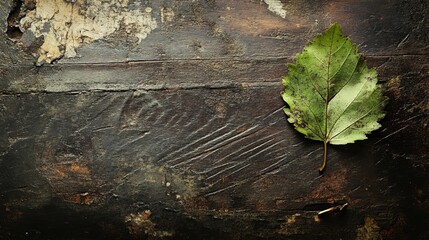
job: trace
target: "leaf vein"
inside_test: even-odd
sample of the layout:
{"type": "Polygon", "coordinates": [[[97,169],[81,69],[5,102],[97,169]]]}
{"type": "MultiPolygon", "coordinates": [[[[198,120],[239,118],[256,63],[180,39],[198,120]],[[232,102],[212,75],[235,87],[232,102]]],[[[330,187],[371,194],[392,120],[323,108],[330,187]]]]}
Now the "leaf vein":
{"type": "Polygon", "coordinates": [[[329,133],[327,135],[329,136],[334,128],[339,119],[343,116],[344,116],[344,114],[347,110],[357,98],[361,93],[363,89],[363,88],[366,84],[368,82],[368,78],[367,80],[366,78],[365,83],[364,82],[359,90],[358,94],[355,95],[353,99],[349,103],[343,111],[335,121],[330,130],[329,129],[329,133]]]}
{"type": "Polygon", "coordinates": [[[331,140],[333,139],[348,129],[353,125],[364,118],[368,116],[375,108],[375,106],[373,107],[366,113],[350,124],[338,133],[329,139],[331,140]]]}
{"type": "Polygon", "coordinates": [[[338,69],[337,72],[330,77],[330,80],[333,80],[336,75],[341,71],[345,63],[348,59],[349,55],[350,56],[352,49],[350,49],[347,55],[341,65],[338,69]]]}
{"type": "MultiPolygon", "coordinates": [[[[315,114],[308,104],[308,103],[304,101],[305,104],[312,114],[314,118],[314,120],[315,120],[320,131],[320,133],[323,133],[322,128],[323,127],[321,127],[316,115],[315,114]]],[[[313,130],[312,132],[317,136],[322,139],[324,138],[322,137],[318,134],[316,134],[313,130]]]]}
{"type": "Polygon", "coordinates": [[[338,47],[337,50],[336,49],[333,53],[332,51],[332,55],[336,54],[342,47],[343,49],[344,44],[348,41],[344,40],[341,45],[341,46],[338,47]]]}
{"type": "Polygon", "coordinates": [[[313,80],[311,79],[310,81],[313,87],[319,95],[320,96],[323,101],[324,99],[324,98],[322,94],[316,86],[313,80]]]}
{"type": "Polygon", "coordinates": [[[356,71],[359,64],[359,60],[357,61],[356,62],[356,63],[350,76],[346,82],[341,88],[340,91],[337,92],[328,100],[330,101],[340,92],[341,92],[341,91],[351,80],[353,76],[356,71]]]}

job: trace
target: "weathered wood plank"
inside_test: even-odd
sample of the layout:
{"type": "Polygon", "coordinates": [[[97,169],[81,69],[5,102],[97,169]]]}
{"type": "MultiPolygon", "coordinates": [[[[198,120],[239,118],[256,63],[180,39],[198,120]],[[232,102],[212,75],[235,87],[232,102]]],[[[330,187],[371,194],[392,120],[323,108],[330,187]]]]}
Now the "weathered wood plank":
{"type": "MultiPolygon", "coordinates": [[[[98,40],[78,45],[76,57],[37,67],[33,66],[37,56],[31,56],[40,47],[27,36],[21,40],[6,32],[16,20],[8,17],[14,1],[0,1],[0,238],[5,239],[322,239],[424,239],[428,238],[429,184],[427,174],[429,154],[428,78],[429,74],[427,5],[425,1],[286,1],[151,1],[138,6],[132,1],[126,6],[121,3],[99,10],[98,14],[110,13],[124,24],[114,32],[98,40]],[[334,21],[338,21],[367,57],[368,65],[377,69],[390,101],[382,129],[371,135],[367,141],[347,146],[330,148],[328,170],[323,176],[317,175],[322,153],[320,144],[306,140],[287,123],[282,110],[280,78],[286,74],[286,65],[308,40],[334,21]],[[148,33],[146,38],[136,36],[137,29],[129,28],[124,19],[133,20],[134,15],[151,16],[158,25],[148,33]],[[317,211],[349,203],[347,210],[318,217],[317,211]]],[[[27,8],[34,1],[23,1],[27,8]]],[[[78,14],[88,15],[87,8],[78,14]]]]}
{"type": "MultiPolygon", "coordinates": [[[[264,1],[172,1],[166,4],[156,0],[147,5],[137,6],[130,0],[130,8],[141,9],[149,8],[151,17],[156,21],[156,28],[148,33],[145,39],[134,38],[135,30],[119,29],[99,40],[88,44],[78,44],[76,48],[77,53],[76,57],[59,60],[63,63],[99,63],[175,59],[254,59],[281,58],[293,56],[300,51],[305,43],[333,22],[338,22],[343,26],[345,34],[350,35],[352,39],[366,55],[419,55],[428,53],[429,39],[427,35],[429,25],[425,17],[429,12],[426,1],[405,2],[401,1],[320,1],[318,3],[281,1],[278,7],[285,12],[284,18],[273,11],[264,1]]],[[[13,39],[19,43],[25,40],[21,45],[33,47],[23,51],[36,53],[38,48],[27,39],[13,39]]],[[[0,9],[6,14],[11,5],[12,0],[8,0],[1,5],[0,9]]],[[[16,55],[16,49],[3,48],[4,53],[12,57],[16,55]]],[[[88,18],[90,13],[81,10],[75,18],[88,18]]],[[[78,1],[74,7],[87,9],[78,1]]],[[[117,11],[126,13],[126,7],[120,7],[117,11]]],[[[117,21],[121,21],[123,16],[120,14],[117,21]]],[[[10,45],[11,41],[2,40],[10,45]]],[[[119,8],[115,5],[112,9],[119,8]]]]}
{"type": "MultiPolygon", "coordinates": [[[[415,71],[410,63],[407,69],[400,70],[407,73],[385,81],[392,101],[384,128],[365,142],[349,146],[331,148],[328,172],[321,178],[317,171],[322,156],[321,145],[305,140],[288,125],[281,110],[283,103],[277,94],[281,89],[277,86],[263,86],[249,87],[238,85],[225,88],[158,89],[114,92],[38,93],[7,94],[1,96],[2,112],[1,169],[6,169],[1,178],[2,202],[8,208],[23,212],[41,208],[55,199],[77,212],[86,204],[95,209],[104,209],[120,199],[119,205],[129,201],[134,206],[119,215],[118,221],[133,213],[150,209],[155,218],[160,217],[159,202],[165,208],[178,210],[177,219],[184,214],[210,223],[211,217],[223,219],[216,227],[224,228],[232,222],[246,226],[253,221],[264,221],[276,231],[265,237],[305,235],[315,237],[320,229],[319,220],[314,220],[316,211],[328,207],[330,203],[348,201],[347,225],[341,225],[337,217],[333,224],[339,228],[322,235],[327,239],[333,236],[352,236],[365,215],[370,216],[385,230],[403,213],[410,222],[409,212],[401,213],[401,208],[415,202],[415,196],[425,206],[427,180],[424,176],[428,158],[426,132],[428,120],[425,100],[414,98],[416,91],[428,89],[423,80],[428,76],[421,73],[408,74],[415,71]],[[285,227],[293,216],[300,221],[311,222],[311,227],[301,227],[302,222],[291,228],[285,227]],[[412,190],[406,188],[405,182],[418,180],[412,190]],[[416,108],[410,114],[402,100],[416,108]]],[[[389,62],[381,61],[380,69],[389,65],[397,66],[397,60],[406,68],[404,58],[392,58],[389,62]]],[[[238,237],[251,233],[237,232],[238,237]]],[[[188,232],[193,227],[187,225],[188,232]]]]}
{"type": "MultiPolygon", "coordinates": [[[[40,68],[32,66],[8,67],[0,67],[3,77],[0,85],[2,93],[56,92],[105,91],[150,90],[204,88],[216,88],[272,86],[281,86],[281,77],[287,75],[286,64],[293,60],[281,58],[279,59],[253,60],[180,60],[139,62],[108,64],[65,64],[61,64],[40,68]]],[[[428,66],[428,56],[410,56],[367,57],[368,67],[375,67],[379,73],[379,81],[387,82],[394,78],[403,79],[410,79],[409,73],[424,74],[428,66]],[[416,61],[422,64],[415,65],[416,61]]]]}
{"type": "MultiPolygon", "coordinates": [[[[388,188],[387,182],[379,180],[374,171],[374,159],[366,152],[359,151],[364,145],[331,150],[329,172],[321,178],[316,170],[320,162],[321,146],[304,140],[291,129],[284,120],[280,100],[271,98],[272,88],[247,89],[228,89],[109,93],[51,94],[33,94],[2,96],[1,103],[9,109],[2,117],[2,127],[7,131],[2,136],[2,154],[1,169],[9,169],[1,175],[2,203],[9,209],[24,212],[42,208],[54,199],[77,211],[85,206],[100,210],[128,202],[134,204],[120,214],[119,219],[125,221],[128,215],[149,209],[156,218],[162,216],[163,208],[184,209],[175,215],[203,216],[203,224],[209,224],[210,215],[224,220],[215,226],[224,228],[231,222],[246,224],[261,218],[273,225],[274,232],[265,236],[316,234],[319,228],[316,211],[335,201],[349,201],[351,213],[346,216],[351,228],[341,228],[328,234],[349,236],[355,233],[353,226],[359,225],[363,209],[379,205],[389,208],[397,204],[394,199],[385,202],[388,193],[380,194],[378,190],[388,188]],[[293,231],[284,226],[293,214],[298,219],[309,219],[314,227],[300,230],[299,224],[293,231]],[[362,172],[366,173],[366,180],[361,182],[362,172]],[[306,214],[305,208],[317,206],[306,214]],[[266,212],[279,212],[271,216],[266,216],[266,212]]],[[[16,219],[26,219],[26,213],[16,219]]],[[[235,234],[250,234],[243,232],[235,234]]]]}

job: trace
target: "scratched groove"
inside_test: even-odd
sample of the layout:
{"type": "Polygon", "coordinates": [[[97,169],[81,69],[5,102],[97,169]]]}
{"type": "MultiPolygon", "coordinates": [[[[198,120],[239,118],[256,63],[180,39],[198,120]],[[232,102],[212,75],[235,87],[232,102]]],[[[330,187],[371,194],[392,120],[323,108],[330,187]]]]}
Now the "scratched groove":
{"type": "MultiPolygon", "coordinates": [[[[160,151],[153,157],[155,162],[177,170],[203,176],[203,181],[208,187],[206,191],[207,196],[212,196],[230,191],[247,183],[258,180],[257,175],[261,176],[266,173],[273,173],[277,165],[287,165],[287,156],[284,152],[290,152],[284,144],[291,144],[284,136],[288,133],[287,128],[277,129],[276,125],[283,124],[284,118],[281,107],[262,113],[249,122],[246,118],[236,114],[227,115],[220,119],[206,106],[199,105],[190,112],[180,108],[186,100],[186,95],[173,94],[166,98],[156,100],[165,108],[161,108],[165,114],[156,113],[160,108],[152,109],[152,113],[143,114],[147,110],[142,110],[146,105],[139,107],[138,115],[144,125],[163,126],[163,131],[152,129],[144,138],[137,140],[130,139],[129,143],[138,142],[147,137],[146,143],[152,141],[153,133],[156,133],[156,139],[163,139],[163,132],[176,134],[189,133],[181,139],[176,139],[164,149],[160,151]],[[175,97],[175,110],[171,109],[167,101],[172,101],[175,97]],[[231,183],[229,179],[235,179],[236,183],[231,183]],[[282,145],[283,149],[277,149],[282,145]],[[200,126],[195,128],[196,123],[200,126]],[[272,165],[273,160],[276,164],[272,165]],[[227,123],[224,118],[228,119],[227,123]]],[[[299,146],[299,142],[290,145],[293,149],[299,146]]],[[[178,137],[169,134],[169,138],[178,137]]]]}
{"type": "MultiPolygon", "coordinates": [[[[197,159],[202,159],[207,157],[218,150],[221,150],[217,147],[212,145],[212,144],[220,142],[222,142],[224,137],[228,137],[225,139],[230,139],[229,136],[233,135],[234,130],[225,133],[219,136],[215,137],[214,138],[212,133],[204,137],[204,140],[208,140],[207,141],[199,146],[194,150],[191,150],[191,151],[184,154],[182,158],[183,159],[188,158],[185,162],[189,162],[194,160],[197,159]],[[213,139],[209,138],[213,137],[213,139]]],[[[172,162],[173,163],[178,161],[182,161],[179,159],[174,159],[172,162]]],[[[177,168],[178,164],[171,166],[177,168]]],[[[187,148],[182,150],[187,151],[187,148]]],[[[184,164],[180,164],[178,165],[182,165],[184,164]]],[[[222,129],[223,131],[223,128],[219,128],[222,129]]],[[[197,140],[200,141],[201,139],[197,140]]],[[[172,163],[167,163],[170,164],[172,163]]]]}
{"type": "Polygon", "coordinates": [[[263,141],[268,138],[269,138],[273,135],[275,135],[279,133],[275,133],[269,136],[265,136],[264,138],[255,140],[256,141],[250,141],[250,143],[247,143],[244,145],[239,142],[240,140],[249,141],[248,139],[255,136],[249,134],[240,139],[239,139],[236,141],[231,143],[231,146],[229,146],[230,150],[228,152],[227,150],[228,154],[224,157],[220,158],[214,162],[216,164],[226,160],[224,159],[234,158],[238,157],[233,155],[236,155],[241,156],[242,154],[242,150],[247,149],[256,143],[257,144],[262,141],[263,141]]]}
{"type": "MultiPolygon", "coordinates": [[[[121,29],[110,37],[76,49],[77,58],[61,58],[52,65],[34,66],[35,54],[40,39],[26,35],[14,37],[23,13],[9,15],[14,5],[24,10],[40,0],[8,0],[0,2],[0,227],[0,239],[58,239],[60,234],[69,239],[188,239],[190,235],[198,239],[358,239],[361,232],[369,229],[366,219],[376,221],[376,239],[428,239],[428,127],[428,8],[427,1],[382,0],[378,1],[269,1],[229,1],[225,0],[151,1],[128,1],[138,10],[152,12],[158,27],[140,42],[131,37],[136,29],[121,29]],[[281,77],[286,74],[286,66],[309,40],[333,22],[341,23],[344,30],[365,54],[368,66],[376,68],[389,100],[381,129],[371,134],[367,140],[344,146],[329,146],[327,171],[322,176],[318,173],[323,153],[323,143],[307,140],[288,123],[283,112],[281,77]],[[349,202],[349,208],[342,214],[332,213],[325,217],[315,218],[317,207],[340,201],[349,202]],[[273,6],[286,11],[286,16],[273,14],[273,6]],[[58,230],[63,232],[53,237],[48,234],[58,230]]],[[[77,6],[85,1],[68,1],[68,6],[77,6]]],[[[102,1],[108,7],[117,8],[107,1],[102,1]]]]}
{"type": "MultiPolygon", "coordinates": [[[[219,128],[218,128],[212,132],[204,132],[204,130],[198,131],[196,132],[203,132],[202,136],[194,140],[188,138],[187,141],[191,140],[191,142],[184,146],[178,148],[172,151],[162,158],[164,162],[169,162],[168,159],[175,156],[180,154],[180,153],[184,152],[185,156],[188,156],[192,154],[192,151],[190,154],[189,150],[194,151],[196,151],[192,149],[198,148],[196,149],[201,149],[201,144],[205,144],[209,141],[212,136],[217,136],[218,133],[222,134],[222,131],[224,132],[223,134],[230,134],[227,130],[228,126],[226,125],[219,128]]],[[[212,128],[213,128],[213,126],[208,124],[205,126],[212,128]]],[[[176,159],[172,159],[174,160],[170,160],[170,163],[178,160],[176,159]]]]}
{"type": "MultiPolygon", "coordinates": [[[[185,158],[189,158],[189,160],[193,159],[198,158],[203,155],[206,155],[203,157],[207,157],[211,154],[209,153],[220,150],[220,146],[227,144],[223,142],[226,141],[231,141],[232,139],[236,139],[239,134],[234,136],[234,131],[236,131],[236,129],[232,129],[232,131],[228,131],[228,132],[220,136],[214,137],[211,141],[210,138],[214,135],[208,135],[204,138],[209,140],[210,141],[208,141],[201,145],[193,151],[189,152],[182,157],[185,158]],[[221,145],[219,145],[219,143],[224,143],[221,145]],[[217,144],[215,145],[212,144],[217,144]]],[[[181,160],[176,159],[172,162],[176,161],[180,161],[181,160]]]]}
{"type": "Polygon", "coordinates": [[[277,125],[284,125],[284,118],[281,106],[267,112],[261,112],[258,116],[251,118],[232,112],[228,112],[221,118],[217,116],[217,112],[210,106],[201,105],[202,101],[196,102],[191,111],[183,108],[190,92],[184,90],[183,94],[173,93],[158,99],[157,94],[145,93],[128,98],[124,105],[121,120],[134,116],[136,122],[141,126],[146,126],[150,130],[140,137],[131,135],[126,142],[119,140],[120,149],[127,147],[137,147],[141,144],[141,151],[152,151],[144,145],[153,141],[161,141],[162,148],[155,155],[148,153],[155,163],[161,164],[169,168],[202,176],[204,182],[207,186],[206,193],[211,192],[206,196],[213,196],[219,193],[225,193],[250,182],[256,181],[265,174],[274,174],[281,173],[290,164],[287,159],[291,151],[287,148],[288,143],[292,148],[297,148],[300,142],[292,143],[284,136],[288,134],[287,128],[278,129],[277,125]],[[235,179],[236,183],[231,183],[229,179],[235,179]],[[170,102],[175,102],[174,109],[170,102]],[[164,140],[167,144],[162,144],[164,140]]]}
{"type": "MultiPolygon", "coordinates": [[[[189,163],[198,159],[206,164],[214,164],[209,162],[209,157],[217,152],[229,152],[235,148],[229,149],[224,149],[217,147],[212,147],[207,143],[213,142],[219,142],[228,141],[232,138],[227,138],[223,135],[224,136],[217,137],[210,141],[202,145],[202,147],[207,146],[209,147],[205,149],[204,148],[200,149],[200,153],[184,161],[176,160],[182,162],[171,167],[176,167],[182,165],[186,165],[189,163]],[[207,152],[209,154],[202,155],[207,152]]],[[[222,161],[216,160],[217,165],[223,161],[231,161],[244,160],[248,160],[252,157],[251,153],[257,149],[262,148],[266,145],[270,144],[270,141],[273,141],[272,136],[279,134],[277,133],[270,135],[258,140],[256,144],[252,142],[249,146],[254,148],[247,149],[243,152],[236,152],[232,154],[228,157],[223,157],[222,154],[217,154],[216,159],[222,159],[222,161]],[[268,139],[271,140],[264,141],[268,139]],[[237,154],[237,156],[233,156],[237,154]]],[[[229,165],[228,170],[234,170],[234,173],[239,173],[233,169],[236,166],[230,167],[229,165]]],[[[227,170],[220,168],[215,168],[221,172],[225,172],[227,170]]],[[[207,176],[207,180],[210,180],[213,176],[207,176]]],[[[185,154],[184,159],[185,159],[189,156],[185,154]]],[[[217,173],[213,173],[215,176],[220,175],[217,173]]],[[[240,145],[239,139],[236,144],[240,145]]],[[[220,146],[224,146],[227,144],[223,144],[220,146]]],[[[228,177],[232,175],[228,173],[228,177]]],[[[242,164],[239,161],[238,164],[242,164]]]]}
{"type": "MultiPolygon", "coordinates": [[[[213,155],[218,154],[215,159],[217,159],[212,162],[212,165],[215,165],[224,161],[230,160],[230,157],[236,153],[235,151],[227,156],[218,157],[222,154],[219,154],[219,153],[232,151],[229,149],[227,149],[221,148],[231,143],[225,142],[224,143],[217,145],[207,150],[204,150],[204,154],[198,155],[192,158],[200,157],[200,161],[204,161],[213,155]]],[[[234,142],[238,142],[241,140],[239,139],[235,138],[234,142]]]]}
{"type": "MultiPolygon", "coordinates": [[[[96,185],[102,185],[107,192],[117,188],[111,184],[106,184],[107,179],[113,178],[112,183],[121,184],[121,189],[128,185],[121,180],[124,173],[129,176],[136,176],[142,172],[141,162],[146,161],[185,173],[191,177],[199,177],[206,187],[202,193],[214,192],[224,189],[218,193],[226,193],[246,183],[255,181],[257,173],[264,169],[264,173],[277,166],[267,167],[288,151],[288,145],[294,146],[299,143],[287,137],[290,132],[280,107],[282,103],[280,98],[271,98],[271,88],[259,88],[255,90],[215,90],[171,91],[166,94],[161,92],[87,93],[64,95],[27,95],[32,98],[40,98],[39,102],[46,113],[36,117],[36,128],[44,129],[43,134],[38,138],[40,143],[35,150],[43,152],[39,154],[38,165],[42,175],[50,175],[55,167],[51,162],[70,166],[66,173],[72,183],[78,179],[70,176],[79,170],[86,180],[79,185],[82,191],[96,185]],[[80,109],[79,117],[72,117],[72,113],[61,110],[73,107],[80,109]],[[205,101],[203,95],[214,94],[219,97],[220,101],[205,101]],[[271,101],[272,109],[259,107],[271,101]],[[50,105],[49,98],[58,98],[55,102],[55,106],[50,105]],[[105,172],[102,167],[108,166],[112,169],[105,172]],[[260,108],[261,112],[250,111],[254,108],[260,108]],[[64,136],[56,134],[58,130],[63,131],[64,136]],[[224,101],[230,105],[218,105],[224,101]],[[73,141],[82,142],[78,146],[73,141]],[[92,184],[94,178],[100,179],[92,184]],[[78,164],[81,168],[69,164],[78,164]],[[259,99],[256,103],[252,99],[259,99]]],[[[71,183],[60,182],[60,178],[54,178],[52,183],[55,189],[59,189],[71,183]]],[[[31,120],[28,116],[23,122],[31,120]]],[[[285,164],[286,160],[277,164],[285,164]]]]}
{"type": "MultiPolygon", "coordinates": [[[[41,178],[38,182],[47,181],[51,190],[65,201],[73,201],[76,192],[94,197],[94,203],[102,203],[113,196],[135,199],[141,194],[145,196],[142,201],[156,202],[168,197],[162,187],[168,177],[172,191],[184,196],[184,200],[203,197],[206,204],[203,208],[212,209],[234,208],[239,205],[255,210],[265,205],[267,210],[302,209],[304,201],[294,203],[294,199],[305,199],[309,201],[321,201],[344,198],[343,188],[355,196],[367,196],[365,190],[374,182],[363,183],[359,179],[361,170],[373,164],[380,166],[386,163],[367,156],[365,152],[357,150],[352,151],[333,148],[329,149],[329,170],[326,177],[320,178],[317,170],[323,153],[322,146],[317,142],[307,140],[297,133],[287,121],[282,110],[283,102],[277,94],[280,90],[274,85],[254,88],[238,87],[223,89],[183,89],[156,91],[84,92],[77,94],[52,93],[23,95],[21,99],[13,95],[1,96],[2,101],[9,105],[18,105],[8,111],[2,124],[8,123],[5,128],[12,139],[20,139],[21,135],[31,128],[33,132],[26,140],[17,140],[13,145],[5,138],[0,158],[19,153],[18,146],[27,149],[34,149],[34,165],[41,178]],[[333,178],[339,172],[343,173],[349,169],[340,180],[342,189],[331,185],[324,186],[323,178],[333,178]],[[188,187],[179,184],[168,173],[192,183],[188,187]],[[17,122],[11,118],[17,115],[22,116],[17,122]],[[22,102],[31,101],[34,105],[26,106],[22,102]],[[36,141],[35,147],[24,145],[36,141]],[[280,198],[281,205],[272,204],[280,198]],[[153,196],[147,197],[147,192],[154,192],[153,196]],[[160,172],[159,176],[154,176],[152,172],[160,172]],[[64,109],[75,109],[74,113],[64,109]]],[[[375,142],[380,146],[410,129],[391,125],[375,142]]],[[[384,196],[372,191],[370,198],[375,202],[384,196]]],[[[407,117],[405,122],[421,121],[421,117],[407,117]]],[[[29,185],[35,179],[23,180],[22,186],[29,185]]],[[[383,178],[378,184],[384,186],[388,180],[383,178]]],[[[28,199],[38,198],[27,191],[28,199]]],[[[427,166],[426,161],[420,160],[422,166],[427,166]]]]}

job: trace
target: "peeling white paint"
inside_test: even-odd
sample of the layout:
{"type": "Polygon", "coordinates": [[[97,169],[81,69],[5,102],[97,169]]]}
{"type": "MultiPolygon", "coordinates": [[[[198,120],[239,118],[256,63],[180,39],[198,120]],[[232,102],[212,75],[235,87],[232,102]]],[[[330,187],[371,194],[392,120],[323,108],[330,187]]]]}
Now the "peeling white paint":
{"type": "Polygon", "coordinates": [[[123,0],[93,0],[89,1],[83,0],[70,1],[58,0],[38,0],[35,9],[26,13],[25,17],[20,20],[20,28],[22,32],[31,31],[35,37],[44,37],[44,41],[38,50],[39,56],[36,63],[41,64],[45,62],[50,63],[56,59],[63,57],[70,58],[76,56],[76,49],[82,45],[93,42],[95,40],[102,39],[121,29],[125,30],[126,33],[137,38],[139,43],[146,38],[151,31],[157,27],[157,22],[152,16],[152,8],[143,6],[139,1],[123,0]]]}
{"type": "Polygon", "coordinates": [[[264,1],[268,6],[268,10],[274,13],[283,18],[286,18],[286,10],[283,9],[283,3],[279,0],[264,0],[264,1]]]}

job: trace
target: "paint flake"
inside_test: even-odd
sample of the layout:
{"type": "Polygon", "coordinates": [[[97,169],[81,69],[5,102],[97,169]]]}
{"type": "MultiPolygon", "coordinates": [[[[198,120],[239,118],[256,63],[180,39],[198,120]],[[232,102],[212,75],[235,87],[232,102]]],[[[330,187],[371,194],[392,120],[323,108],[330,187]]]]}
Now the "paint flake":
{"type": "Polygon", "coordinates": [[[38,55],[37,64],[49,63],[62,57],[71,58],[76,56],[76,48],[99,39],[103,39],[121,29],[124,28],[127,33],[136,37],[139,43],[148,36],[149,33],[157,27],[157,22],[152,16],[152,8],[141,6],[139,2],[132,2],[128,0],[95,0],[91,1],[79,0],[75,1],[53,0],[39,0],[36,4],[36,8],[26,13],[25,17],[20,20],[20,28],[22,32],[30,31],[37,38],[43,37],[43,43],[38,50],[38,55]]]}
{"type": "Polygon", "coordinates": [[[283,3],[279,0],[264,0],[264,1],[268,6],[268,10],[274,13],[283,18],[286,18],[286,10],[283,9],[283,3]]]}

